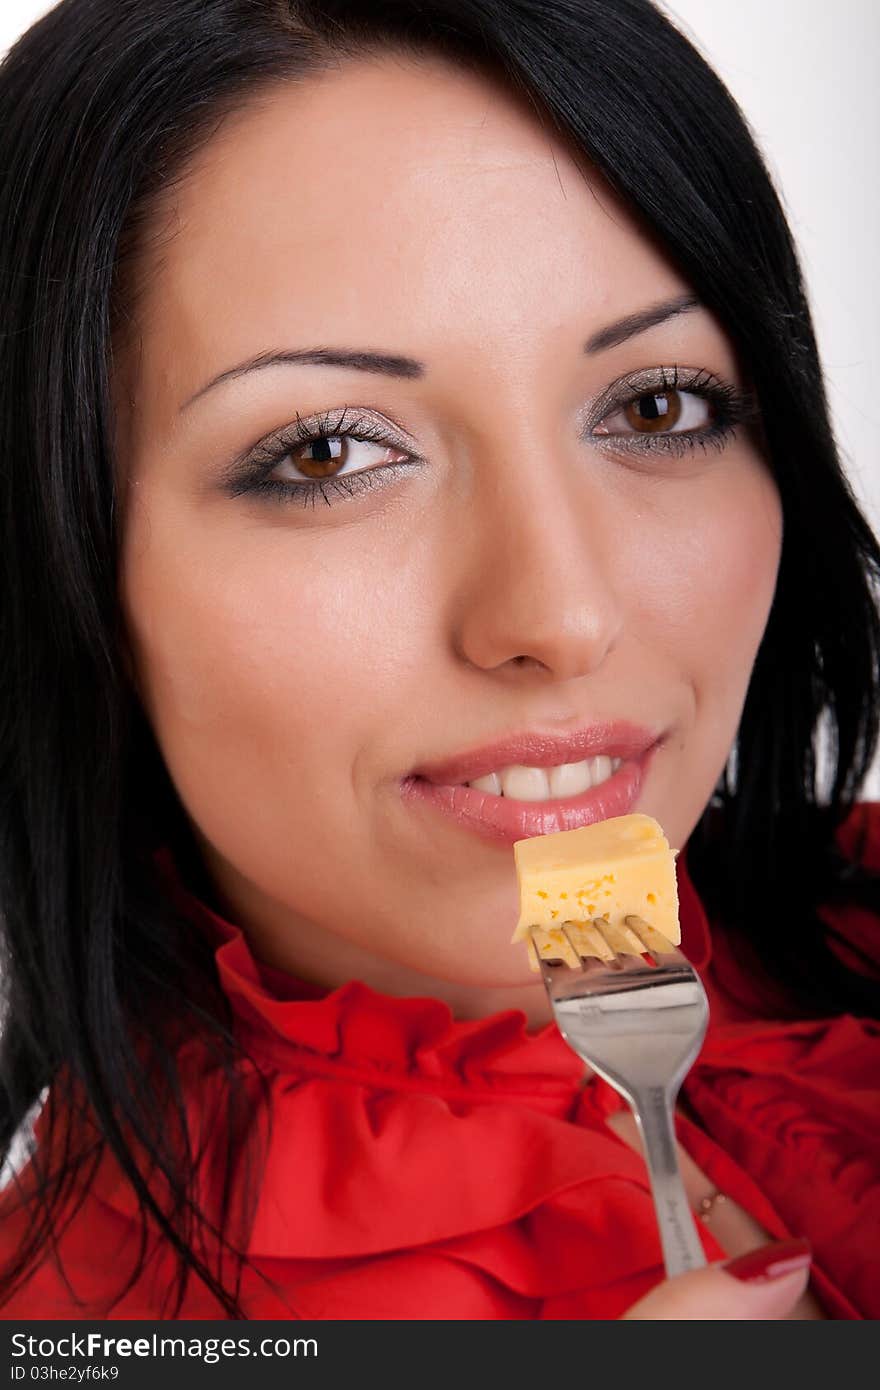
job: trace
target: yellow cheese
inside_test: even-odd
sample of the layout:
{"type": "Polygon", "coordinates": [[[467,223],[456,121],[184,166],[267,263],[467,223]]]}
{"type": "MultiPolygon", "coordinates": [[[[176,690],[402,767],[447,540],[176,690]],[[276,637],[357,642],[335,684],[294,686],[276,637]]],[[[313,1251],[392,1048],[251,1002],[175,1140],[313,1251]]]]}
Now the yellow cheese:
{"type": "Polygon", "coordinates": [[[651,817],[638,813],[601,821],[585,827],[517,841],[513,846],[520,891],[520,916],[512,940],[528,942],[530,962],[537,969],[535,942],[542,955],[557,954],[575,964],[570,954],[606,956],[610,953],[599,932],[589,925],[595,917],[608,924],[609,941],[621,951],[634,941],[624,919],[635,915],[675,945],[680,942],[675,857],[659,824],[651,817]]]}

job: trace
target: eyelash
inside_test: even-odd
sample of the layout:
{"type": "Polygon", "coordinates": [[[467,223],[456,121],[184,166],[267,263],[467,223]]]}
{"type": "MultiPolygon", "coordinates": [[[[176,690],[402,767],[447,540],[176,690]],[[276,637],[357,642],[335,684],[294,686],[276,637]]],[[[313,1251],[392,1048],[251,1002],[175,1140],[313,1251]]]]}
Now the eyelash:
{"type": "MultiPolygon", "coordinates": [[[[247,457],[230,486],[231,496],[255,495],[272,500],[314,507],[320,496],[328,506],[334,496],[355,497],[382,483],[390,473],[412,468],[425,461],[414,454],[404,460],[329,478],[285,481],[267,476],[295,446],[342,438],[363,442],[373,442],[404,451],[401,445],[368,417],[357,417],[343,429],[347,406],[339,416],[328,411],[305,425],[297,413],[296,422],[260,445],[247,457]]],[[[586,435],[594,445],[620,453],[665,454],[680,458],[697,447],[723,449],[739,425],[758,416],[755,398],[705,371],[680,376],[677,365],[669,373],[666,368],[613,384],[597,404],[598,418],[591,420],[590,431],[611,415],[647,395],[657,395],[676,390],[699,396],[711,405],[714,418],[709,426],[699,430],[627,435],[586,435]]]]}

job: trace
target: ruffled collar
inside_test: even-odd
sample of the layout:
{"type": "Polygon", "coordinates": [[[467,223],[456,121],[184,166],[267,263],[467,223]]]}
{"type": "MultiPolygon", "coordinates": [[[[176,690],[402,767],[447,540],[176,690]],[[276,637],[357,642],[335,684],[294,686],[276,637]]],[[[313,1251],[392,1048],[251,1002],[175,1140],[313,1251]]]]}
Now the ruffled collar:
{"type": "MultiPolygon", "coordinates": [[[[406,1088],[407,1083],[448,1095],[465,1084],[470,1100],[484,1086],[496,1100],[500,1090],[510,1099],[520,1092],[551,1097],[581,1086],[584,1068],[551,1022],[530,1033],[524,1012],[509,1008],[475,1020],[459,1020],[445,1002],[431,997],[391,996],[356,980],[328,990],[257,960],[241,927],[221,916],[184,882],[169,846],[162,846],[153,856],[167,892],[184,915],[205,931],[214,948],[219,982],[232,1007],[237,1027],[252,1052],[258,1051],[282,1070],[295,1058],[298,1071],[309,1058],[311,1073],[348,1077],[352,1080],[378,1079],[406,1088]]],[[[688,874],[684,852],[677,859],[682,948],[697,969],[705,970],[711,957],[711,937],[705,912],[688,874]]]]}
{"type": "MultiPolygon", "coordinates": [[[[604,1121],[621,1099],[601,1080],[584,1087],[580,1064],[552,1024],[530,1034],[518,1009],[464,1022],[438,999],[389,997],[357,981],[325,990],[257,962],[240,927],[220,916],[185,884],[169,849],[155,855],[168,895],[213,945],[218,975],[250,1055],[269,1064],[242,1068],[243,1091],[231,1109],[227,1060],[194,1039],[181,1047],[180,1072],[192,1150],[198,1157],[194,1196],[207,1212],[224,1213],[231,1194],[234,1240],[256,1262],[243,1287],[248,1318],[357,1319],[616,1318],[663,1276],[655,1215],[645,1163],[604,1121]]],[[[814,1284],[833,1316],[859,1317],[844,1288],[870,1317],[876,1307],[877,1149],[876,1079],[880,1030],[852,1019],[719,1024],[713,1005],[713,1025],[684,1089],[693,1118],[677,1115],[677,1136],[713,1185],[740,1205],[776,1240],[804,1234],[814,1243],[814,1284]]],[[[64,1281],[46,1260],[42,1293],[28,1288],[21,1315],[155,1318],[169,1263],[118,1296],[122,1220],[136,1222],[143,1205],[108,1149],[87,1200],[63,1235],[64,1281]],[[70,1289],[80,1282],[92,1301],[72,1314],[70,1289]]],[[[680,856],[678,863],[683,945],[699,969],[709,965],[709,927],[680,856]]],[[[215,1300],[196,1287],[181,1317],[217,1318],[215,1300]]],[[[724,1255],[708,1227],[699,1228],[708,1259],[724,1255]]]]}

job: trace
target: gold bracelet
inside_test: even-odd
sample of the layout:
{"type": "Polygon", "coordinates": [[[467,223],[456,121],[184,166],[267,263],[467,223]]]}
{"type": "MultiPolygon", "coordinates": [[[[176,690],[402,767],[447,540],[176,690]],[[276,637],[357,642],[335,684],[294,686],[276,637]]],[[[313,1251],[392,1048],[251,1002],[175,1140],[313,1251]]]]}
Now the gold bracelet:
{"type": "Polygon", "coordinates": [[[710,1194],[702,1198],[699,1203],[697,1209],[697,1213],[702,1220],[708,1221],[713,1210],[716,1205],[725,1203],[728,1199],[722,1192],[716,1190],[710,1194]]]}

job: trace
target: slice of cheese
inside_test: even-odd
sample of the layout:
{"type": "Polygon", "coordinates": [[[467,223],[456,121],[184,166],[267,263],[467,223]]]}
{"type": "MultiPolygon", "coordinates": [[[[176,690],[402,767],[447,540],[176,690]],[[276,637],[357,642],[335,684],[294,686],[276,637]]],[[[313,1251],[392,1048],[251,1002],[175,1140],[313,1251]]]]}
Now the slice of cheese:
{"type": "Polygon", "coordinates": [[[657,820],[636,812],[572,830],[517,841],[513,846],[520,891],[520,916],[512,940],[528,942],[531,966],[537,969],[536,942],[542,955],[557,954],[569,960],[569,953],[603,956],[600,933],[587,925],[596,917],[609,925],[612,944],[619,950],[633,936],[624,919],[635,915],[673,944],[680,943],[675,856],[657,820]],[[551,952],[551,944],[561,948],[551,952]]]}

